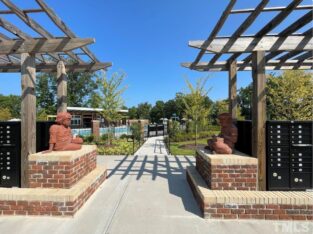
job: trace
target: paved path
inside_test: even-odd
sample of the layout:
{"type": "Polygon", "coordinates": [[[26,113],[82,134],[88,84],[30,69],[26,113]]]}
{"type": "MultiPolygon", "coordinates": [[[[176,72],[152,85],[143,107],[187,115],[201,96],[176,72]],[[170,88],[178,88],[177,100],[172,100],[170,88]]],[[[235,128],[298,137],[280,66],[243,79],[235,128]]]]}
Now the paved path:
{"type": "Polygon", "coordinates": [[[244,220],[237,221],[227,220],[205,220],[200,216],[200,212],[185,178],[185,167],[194,164],[194,158],[190,156],[173,156],[150,154],[152,155],[122,156],[99,156],[97,161],[101,164],[106,164],[109,169],[109,177],[76,215],[72,218],[38,217],[0,217],[0,233],[21,234],[126,234],[210,234],[223,233],[227,234],[288,233],[312,233],[313,228],[311,224],[303,222],[287,222],[244,220]]]}
{"type": "Polygon", "coordinates": [[[160,137],[154,137],[148,138],[146,142],[144,144],[135,154],[136,155],[167,155],[168,153],[163,140],[165,138],[162,136],[158,136],[160,137]]]}

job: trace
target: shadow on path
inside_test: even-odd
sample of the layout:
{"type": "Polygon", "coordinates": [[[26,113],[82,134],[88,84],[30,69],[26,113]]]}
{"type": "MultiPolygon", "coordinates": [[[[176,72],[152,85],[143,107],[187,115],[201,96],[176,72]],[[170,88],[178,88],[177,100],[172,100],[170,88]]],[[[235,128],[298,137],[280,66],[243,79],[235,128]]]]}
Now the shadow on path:
{"type": "Polygon", "coordinates": [[[191,191],[187,182],[186,177],[185,171],[187,166],[194,166],[194,156],[185,156],[151,155],[136,155],[134,156],[126,156],[120,160],[115,160],[119,163],[112,169],[111,169],[108,178],[113,176],[121,179],[122,180],[129,176],[133,176],[138,182],[143,176],[146,178],[151,176],[151,184],[158,179],[166,179],[168,183],[169,193],[181,198],[185,209],[187,211],[197,215],[197,216],[201,216],[201,213],[194,199],[191,191]]]}

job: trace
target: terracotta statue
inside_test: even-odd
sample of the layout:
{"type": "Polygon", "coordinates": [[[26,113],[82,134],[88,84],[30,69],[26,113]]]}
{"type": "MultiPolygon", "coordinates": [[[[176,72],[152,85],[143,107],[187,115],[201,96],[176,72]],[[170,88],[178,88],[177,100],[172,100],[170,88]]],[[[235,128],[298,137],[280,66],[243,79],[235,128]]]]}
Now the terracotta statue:
{"type": "Polygon", "coordinates": [[[238,133],[237,127],[233,124],[233,121],[230,113],[223,113],[218,116],[218,119],[221,126],[221,133],[217,136],[213,136],[213,138],[208,140],[208,148],[218,154],[229,154],[233,153],[234,145],[237,141],[238,133]]]}
{"type": "Polygon", "coordinates": [[[68,112],[57,113],[56,122],[57,124],[52,125],[50,128],[49,150],[45,151],[45,153],[47,153],[53,151],[64,151],[77,150],[81,149],[81,144],[82,146],[83,141],[81,138],[72,136],[70,125],[71,121],[71,116],[68,112]]]}

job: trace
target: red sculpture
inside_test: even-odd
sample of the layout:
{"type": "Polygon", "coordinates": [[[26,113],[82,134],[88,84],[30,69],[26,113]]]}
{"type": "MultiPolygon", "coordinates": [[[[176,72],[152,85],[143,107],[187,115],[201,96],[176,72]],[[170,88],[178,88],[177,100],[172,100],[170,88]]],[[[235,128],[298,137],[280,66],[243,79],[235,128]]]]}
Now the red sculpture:
{"type": "Polygon", "coordinates": [[[71,121],[71,116],[68,112],[57,113],[56,122],[57,124],[52,125],[50,128],[50,133],[49,148],[45,153],[53,151],[64,151],[77,150],[81,149],[81,144],[82,146],[83,141],[81,138],[77,137],[73,138],[71,131],[70,125],[71,121]]]}
{"type": "Polygon", "coordinates": [[[213,138],[208,140],[208,148],[213,151],[214,151],[218,154],[232,154],[234,148],[234,144],[237,142],[238,132],[237,127],[233,124],[233,120],[230,113],[223,113],[218,116],[218,119],[221,126],[221,133],[217,136],[213,136],[213,138]]]}

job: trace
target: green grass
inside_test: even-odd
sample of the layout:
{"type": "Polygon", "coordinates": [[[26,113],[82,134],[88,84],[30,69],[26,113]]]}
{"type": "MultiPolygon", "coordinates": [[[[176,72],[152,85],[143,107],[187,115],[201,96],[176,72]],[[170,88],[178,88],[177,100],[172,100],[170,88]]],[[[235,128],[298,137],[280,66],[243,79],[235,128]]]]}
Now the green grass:
{"type": "MultiPolygon", "coordinates": [[[[170,151],[172,155],[195,155],[195,150],[189,149],[188,149],[179,148],[180,146],[188,144],[194,144],[195,142],[193,139],[192,141],[176,142],[171,142],[170,145],[170,151]]],[[[207,144],[207,138],[203,138],[205,139],[198,139],[197,144],[207,144]]]]}

